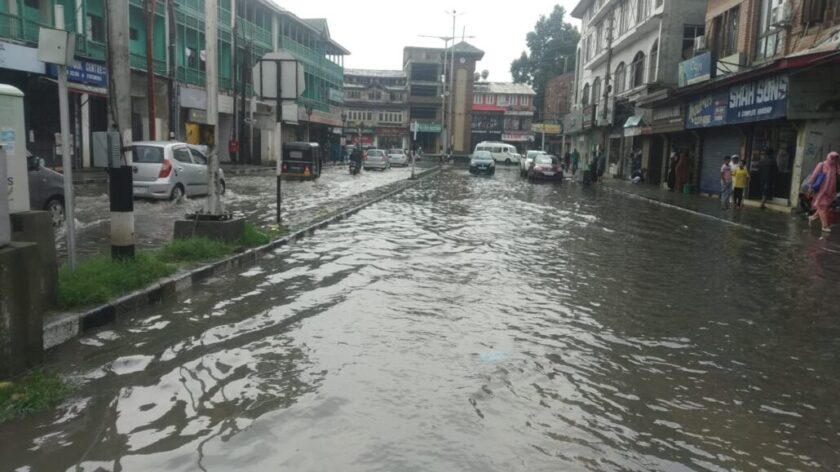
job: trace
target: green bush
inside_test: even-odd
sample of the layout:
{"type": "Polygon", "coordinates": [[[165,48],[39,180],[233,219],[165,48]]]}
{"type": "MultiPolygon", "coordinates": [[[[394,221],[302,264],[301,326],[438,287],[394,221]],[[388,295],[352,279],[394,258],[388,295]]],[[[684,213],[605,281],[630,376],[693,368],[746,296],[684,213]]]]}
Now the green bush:
{"type": "Polygon", "coordinates": [[[42,371],[35,371],[16,382],[0,382],[0,423],[10,419],[36,413],[54,407],[60,403],[69,389],[67,385],[56,375],[46,373],[42,371]]]}
{"type": "Polygon", "coordinates": [[[163,247],[158,254],[159,259],[166,262],[183,263],[203,262],[223,257],[232,253],[234,248],[233,246],[222,242],[204,238],[191,238],[189,239],[172,241],[163,247]]]}
{"type": "Polygon", "coordinates": [[[173,266],[150,254],[141,252],[132,260],[128,259],[116,261],[104,255],[81,261],[73,273],[66,266],[59,271],[58,303],[63,308],[68,309],[104,303],[110,299],[114,298],[149,285],[159,279],[171,274],[176,270],[173,266]]]}

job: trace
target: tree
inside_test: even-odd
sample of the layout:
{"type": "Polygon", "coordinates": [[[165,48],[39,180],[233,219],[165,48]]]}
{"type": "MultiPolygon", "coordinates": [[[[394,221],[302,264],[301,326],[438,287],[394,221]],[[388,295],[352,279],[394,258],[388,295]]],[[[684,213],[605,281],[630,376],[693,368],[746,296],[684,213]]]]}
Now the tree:
{"type": "Polygon", "coordinates": [[[549,80],[565,72],[573,72],[575,67],[575,58],[577,46],[580,39],[580,33],[574,26],[564,20],[567,11],[560,5],[556,5],[549,16],[541,15],[533,30],[526,35],[526,42],[530,53],[523,51],[519,58],[514,60],[511,65],[511,73],[515,83],[526,83],[532,86],[536,92],[535,105],[537,110],[543,110],[546,84],[549,80]]]}

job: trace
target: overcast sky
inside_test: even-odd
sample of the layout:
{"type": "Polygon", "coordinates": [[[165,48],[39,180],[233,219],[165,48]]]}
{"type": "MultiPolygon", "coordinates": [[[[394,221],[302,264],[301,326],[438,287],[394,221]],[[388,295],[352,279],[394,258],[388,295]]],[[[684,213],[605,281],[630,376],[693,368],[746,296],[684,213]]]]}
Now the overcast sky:
{"type": "MultiPolygon", "coordinates": [[[[478,65],[478,70],[490,70],[489,81],[510,81],[510,63],[526,49],[525,36],[543,14],[548,15],[557,3],[570,11],[579,0],[522,0],[511,2],[496,2],[488,0],[423,0],[414,2],[389,0],[357,0],[324,2],[311,0],[273,0],[278,4],[302,18],[327,18],[332,37],[352,53],[345,59],[345,67],[369,69],[401,69],[402,51],[405,46],[442,47],[444,41],[418,37],[422,35],[451,36],[452,22],[445,12],[454,10],[465,13],[457,18],[457,36],[461,36],[466,26],[466,36],[476,36],[466,40],[486,52],[484,58],[478,65]]],[[[572,24],[580,24],[575,19],[572,24]]]]}

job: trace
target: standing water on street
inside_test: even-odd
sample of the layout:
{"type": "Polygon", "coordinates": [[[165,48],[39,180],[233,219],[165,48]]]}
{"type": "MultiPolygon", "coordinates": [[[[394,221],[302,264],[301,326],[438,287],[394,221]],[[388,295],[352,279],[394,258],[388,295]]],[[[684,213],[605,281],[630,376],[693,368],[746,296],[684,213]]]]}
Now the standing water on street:
{"type": "Polygon", "coordinates": [[[511,170],[488,177],[452,169],[281,250],[247,270],[209,281],[176,303],[160,305],[54,350],[47,364],[76,385],[69,399],[58,410],[0,425],[0,453],[4,470],[288,470],[292,471],[449,470],[467,471],[642,470],[831,470],[840,465],[840,323],[836,303],[839,256],[734,226],[575,185],[530,184],[511,170]]]}

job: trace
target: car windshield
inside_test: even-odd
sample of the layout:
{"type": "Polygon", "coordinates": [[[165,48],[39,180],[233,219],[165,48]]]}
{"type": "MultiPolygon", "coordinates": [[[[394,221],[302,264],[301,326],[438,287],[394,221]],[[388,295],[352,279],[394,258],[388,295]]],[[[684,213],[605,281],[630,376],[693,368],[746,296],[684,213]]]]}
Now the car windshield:
{"type": "Polygon", "coordinates": [[[381,151],[373,150],[368,152],[368,156],[371,157],[381,157],[383,156],[383,152],[381,151]]]}
{"type": "Polygon", "coordinates": [[[537,164],[550,165],[554,164],[554,160],[549,156],[541,155],[535,158],[535,163],[537,164]]]}
{"type": "Polygon", "coordinates": [[[482,160],[491,160],[492,158],[491,154],[488,152],[478,152],[473,155],[473,159],[482,160]]]}
{"type": "Polygon", "coordinates": [[[137,146],[132,146],[132,153],[133,151],[132,159],[134,163],[139,163],[158,164],[164,162],[163,147],[139,145],[137,146]]]}

